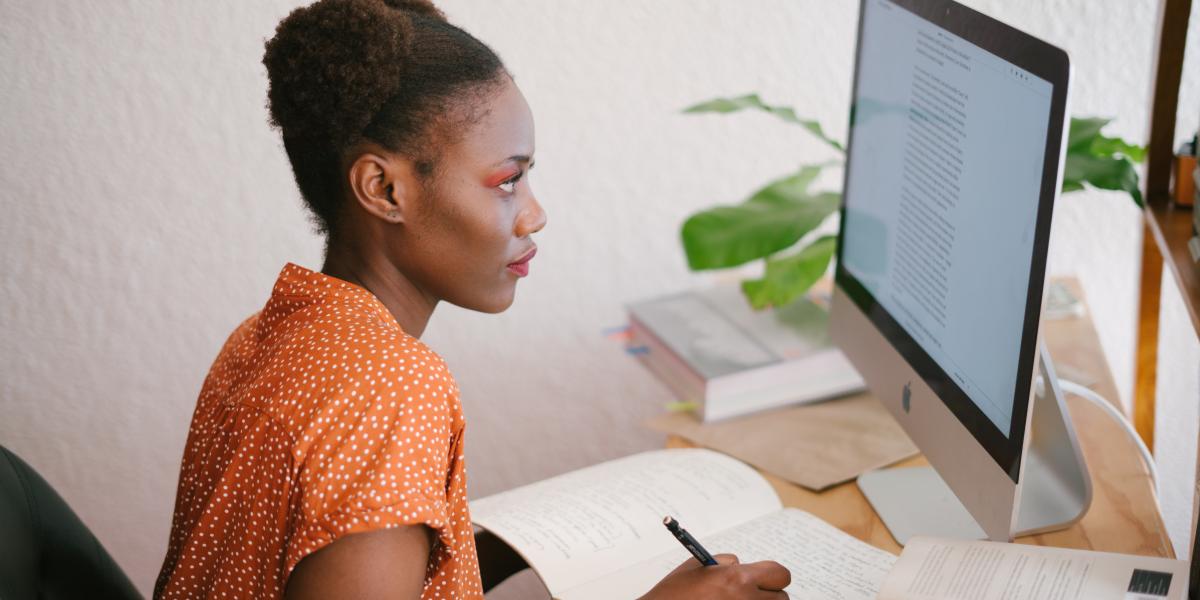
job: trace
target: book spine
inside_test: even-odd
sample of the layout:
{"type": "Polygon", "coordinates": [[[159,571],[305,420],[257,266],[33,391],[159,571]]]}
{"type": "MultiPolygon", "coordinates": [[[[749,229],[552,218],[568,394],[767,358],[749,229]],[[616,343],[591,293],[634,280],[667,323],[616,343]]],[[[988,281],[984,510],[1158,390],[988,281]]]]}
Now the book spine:
{"type": "Polygon", "coordinates": [[[634,355],[665,385],[669,388],[680,401],[696,403],[697,408],[703,409],[705,399],[706,382],[650,330],[634,316],[629,315],[630,344],[641,349],[634,355]]]}
{"type": "Polygon", "coordinates": [[[1199,163],[1192,173],[1194,185],[1193,222],[1193,235],[1200,235],[1200,165],[1199,163]]]}
{"type": "Polygon", "coordinates": [[[704,417],[705,422],[727,419],[780,407],[814,402],[861,391],[866,388],[862,378],[840,351],[832,348],[822,353],[791,361],[758,373],[745,373],[711,382],[704,417]]]}

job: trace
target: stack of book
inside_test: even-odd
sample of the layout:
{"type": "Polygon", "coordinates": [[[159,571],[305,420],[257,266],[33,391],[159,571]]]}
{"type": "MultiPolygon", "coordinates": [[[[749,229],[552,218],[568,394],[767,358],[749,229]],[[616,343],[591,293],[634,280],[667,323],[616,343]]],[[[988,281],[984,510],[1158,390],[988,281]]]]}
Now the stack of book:
{"type": "MultiPolygon", "coordinates": [[[[1193,183],[1193,192],[1194,198],[1192,211],[1193,219],[1193,236],[1189,241],[1188,245],[1192,258],[1195,263],[1200,263],[1200,164],[1198,164],[1192,173],[1193,183]]],[[[1200,148],[1196,148],[1197,152],[1200,153],[1200,148]]],[[[1196,135],[1200,139],[1200,132],[1196,135]]]]}
{"type": "Polygon", "coordinates": [[[1193,192],[1194,199],[1193,202],[1193,219],[1194,233],[1200,234],[1200,210],[1196,210],[1196,207],[1200,207],[1200,165],[1199,163],[1192,173],[1194,191],[1193,192]]]}
{"type": "Polygon", "coordinates": [[[703,421],[714,421],[791,404],[816,401],[864,389],[863,380],[828,337],[828,309],[806,298],[775,310],[753,311],[737,286],[720,286],[635,303],[628,306],[632,352],[685,403],[694,405],[703,421]]]}

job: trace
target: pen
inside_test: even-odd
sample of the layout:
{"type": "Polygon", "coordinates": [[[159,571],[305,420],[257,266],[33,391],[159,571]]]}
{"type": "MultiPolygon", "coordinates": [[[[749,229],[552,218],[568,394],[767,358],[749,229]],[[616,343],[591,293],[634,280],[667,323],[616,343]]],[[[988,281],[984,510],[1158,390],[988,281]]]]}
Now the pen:
{"type": "Polygon", "coordinates": [[[718,564],[711,554],[690,534],[684,529],[679,524],[673,517],[669,516],[664,518],[663,523],[667,528],[675,537],[693,556],[700,563],[705,566],[714,566],[718,564]]]}

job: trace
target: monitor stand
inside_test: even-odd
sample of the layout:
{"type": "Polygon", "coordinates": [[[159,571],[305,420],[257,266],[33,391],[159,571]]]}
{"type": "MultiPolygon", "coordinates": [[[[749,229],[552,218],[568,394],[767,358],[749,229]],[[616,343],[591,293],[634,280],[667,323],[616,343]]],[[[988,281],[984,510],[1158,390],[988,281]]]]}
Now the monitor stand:
{"type": "MultiPolygon", "coordinates": [[[[1031,427],[1013,537],[1066,528],[1080,519],[1086,513],[1092,498],[1091,480],[1077,441],[1048,351],[1043,344],[1039,351],[1040,380],[1036,386],[1031,427]]],[[[880,469],[858,477],[858,486],[898,543],[904,545],[916,535],[961,539],[986,539],[985,533],[947,485],[932,467],[880,469]]]]}

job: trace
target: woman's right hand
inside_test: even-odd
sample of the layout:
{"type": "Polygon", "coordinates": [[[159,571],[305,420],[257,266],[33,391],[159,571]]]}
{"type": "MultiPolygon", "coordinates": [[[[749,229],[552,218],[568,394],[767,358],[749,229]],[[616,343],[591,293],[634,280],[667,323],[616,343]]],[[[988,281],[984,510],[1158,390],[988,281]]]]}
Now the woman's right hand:
{"type": "Polygon", "coordinates": [[[719,565],[704,567],[692,557],[671,572],[640,600],[731,600],[738,599],[785,600],[789,597],[782,591],[791,581],[790,571],[778,563],[770,561],[741,564],[735,556],[728,554],[714,556],[719,565]]]}

